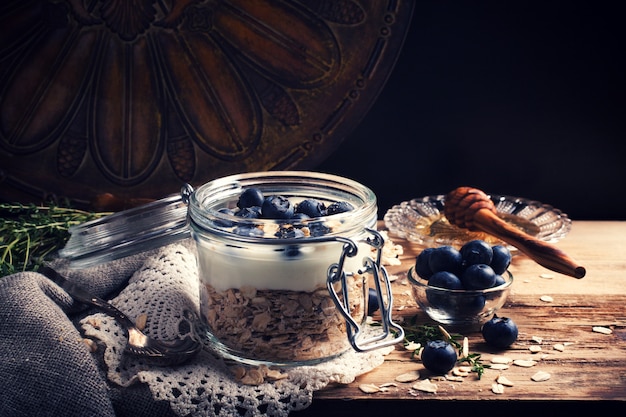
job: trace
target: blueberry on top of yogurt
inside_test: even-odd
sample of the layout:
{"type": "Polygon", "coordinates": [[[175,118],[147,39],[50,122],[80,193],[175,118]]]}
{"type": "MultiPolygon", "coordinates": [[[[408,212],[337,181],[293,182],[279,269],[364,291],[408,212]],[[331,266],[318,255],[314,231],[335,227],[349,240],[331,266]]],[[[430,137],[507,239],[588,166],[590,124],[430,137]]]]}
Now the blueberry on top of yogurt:
{"type": "MultiPolygon", "coordinates": [[[[252,187],[243,190],[239,196],[235,208],[231,209],[222,208],[219,212],[231,214],[242,219],[255,219],[280,220],[281,226],[272,232],[267,231],[266,235],[284,239],[305,237],[309,236],[314,237],[322,236],[332,232],[332,228],[323,221],[316,219],[353,210],[355,209],[349,202],[343,201],[330,202],[327,206],[325,202],[312,198],[306,198],[300,201],[293,201],[283,195],[266,195],[258,188],[252,187]],[[292,224],[287,227],[281,224],[286,220],[291,220],[292,224]]],[[[254,236],[263,235],[261,227],[252,231],[250,226],[237,227],[234,232],[241,235],[254,236]]],[[[221,222],[217,225],[228,227],[225,222],[221,222]]]]}
{"type": "Polygon", "coordinates": [[[306,215],[312,218],[321,217],[326,214],[326,208],[324,204],[318,200],[314,199],[305,199],[296,205],[295,213],[301,213],[306,215]]]}
{"type": "Polygon", "coordinates": [[[286,198],[282,196],[276,195],[265,197],[265,198],[261,207],[261,216],[266,219],[289,219],[293,217],[294,213],[294,208],[290,201],[286,198]]]}
{"type": "Polygon", "coordinates": [[[240,195],[237,203],[237,207],[241,209],[249,207],[257,206],[261,206],[264,200],[264,196],[261,190],[257,188],[246,188],[240,195]]]}

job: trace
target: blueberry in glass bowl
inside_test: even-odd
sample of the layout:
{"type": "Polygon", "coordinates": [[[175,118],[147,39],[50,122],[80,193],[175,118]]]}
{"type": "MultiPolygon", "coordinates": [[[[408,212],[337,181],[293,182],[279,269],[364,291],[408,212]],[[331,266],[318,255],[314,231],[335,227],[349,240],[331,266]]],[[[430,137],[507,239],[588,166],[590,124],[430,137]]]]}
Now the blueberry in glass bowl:
{"type": "Polygon", "coordinates": [[[482,324],[489,320],[506,302],[513,280],[513,276],[508,270],[502,276],[504,283],[489,288],[476,290],[442,288],[429,285],[429,281],[419,277],[412,266],[408,272],[408,278],[411,285],[414,298],[419,307],[433,320],[441,324],[454,327],[474,329],[478,330],[482,324]]]}
{"type": "Polygon", "coordinates": [[[506,302],[514,277],[506,268],[510,262],[510,253],[500,247],[494,249],[498,250],[497,263],[493,263],[491,255],[485,257],[477,256],[477,251],[492,250],[481,241],[469,241],[461,248],[457,257],[449,254],[457,250],[447,246],[426,249],[417,256],[415,264],[408,272],[408,277],[416,303],[431,319],[443,325],[471,330],[477,330],[497,312],[506,302]],[[447,255],[453,260],[449,266],[441,265],[439,253],[447,255]],[[434,266],[430,270],[426,265],[434,266]],[[459,267],[459,256],[461,259],[459,267]]]}

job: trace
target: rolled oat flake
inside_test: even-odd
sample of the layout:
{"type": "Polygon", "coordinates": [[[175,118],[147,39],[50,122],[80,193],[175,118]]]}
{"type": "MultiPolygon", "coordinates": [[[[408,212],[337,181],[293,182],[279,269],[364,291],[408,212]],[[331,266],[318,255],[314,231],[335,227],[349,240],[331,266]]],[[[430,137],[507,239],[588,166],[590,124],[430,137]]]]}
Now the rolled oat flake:
{"type": "Polygon", "coordinates": [[[551,376],[551,374],[547,372],[543,371],[538,371],[538,372],[534,374],[531,378],[533,381],[537,382],[541,382],[549,380],[551,376]]]}

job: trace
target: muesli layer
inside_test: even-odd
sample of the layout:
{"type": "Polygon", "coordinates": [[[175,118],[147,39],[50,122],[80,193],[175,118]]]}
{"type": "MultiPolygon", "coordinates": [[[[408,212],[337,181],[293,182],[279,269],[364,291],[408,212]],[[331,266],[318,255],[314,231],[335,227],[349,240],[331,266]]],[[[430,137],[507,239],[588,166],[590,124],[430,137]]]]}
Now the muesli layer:
{"type": "MultiPolygon", "coordinates": [[[[347,337],[345,320],[335,305],[326,287],[319,287],[313,291],[263,290],[248,286],[220,291],[205,283],[203,306],[203,317],[213,335],[224,345],[240,356],[261,361],[288,362],[316,360],[333,356],[351,347],[347,337]]],[[[348,277],[348,295],[351,314],[357,321],[364,317],[363,275],[355,274],[348,277]]]]}

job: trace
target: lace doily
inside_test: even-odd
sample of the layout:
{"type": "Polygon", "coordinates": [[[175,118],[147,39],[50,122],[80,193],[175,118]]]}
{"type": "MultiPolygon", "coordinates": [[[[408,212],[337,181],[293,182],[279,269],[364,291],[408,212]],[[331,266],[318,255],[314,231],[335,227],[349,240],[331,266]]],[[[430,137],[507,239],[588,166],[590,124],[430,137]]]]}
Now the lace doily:
{"type": "MultiPolygon", "coordinates": [[[[334,359],[317,365],[288,368],[280,372],[280,377],[255,385],[245,385],[233,376],[232,365],[216,355],[207,347],[196,357],[188,363],[175,367],[156,367],[139,359],[124,354],[124,348],[127,342],[126,334],[113,318],[97,313],[84,318],[81,324],[87,336],[101,340],[105,345],[104,358],[110,381],[124,387],[139,382],[147,384],[155,400],[167,400],[175,413],[181,416],[286,416],[292,411],[304,409],[311,404],[313,392],[333,383],[350,383],[359,375],[367,372],[383,363],[385,357],[394,347],[384,348],[362,353],[349,351],[334,359]]],[[[188,311],[197,316],[199,301],[198,275],[195,254],[190,245],[174,244],[163,248],[154,256],[147,259],[142,267],[134,273],[125,289],[111,302],[135,321],[140,315],[147,318],[144,332],[148,335],[159,339],[170,340],[193,331],[183,311],[188,311]]]]}

